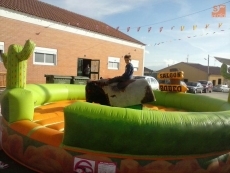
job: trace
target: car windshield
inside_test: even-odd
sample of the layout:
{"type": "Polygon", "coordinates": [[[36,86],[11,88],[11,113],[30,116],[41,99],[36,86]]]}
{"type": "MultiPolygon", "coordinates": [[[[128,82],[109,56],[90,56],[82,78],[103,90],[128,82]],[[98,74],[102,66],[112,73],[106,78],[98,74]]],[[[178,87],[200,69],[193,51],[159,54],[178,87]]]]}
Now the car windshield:
{"type": "Polygon", "coordinates": [[[197,86],[197,83],[195,82],[187,82],[187,85],[190,86],[197,86]]]}

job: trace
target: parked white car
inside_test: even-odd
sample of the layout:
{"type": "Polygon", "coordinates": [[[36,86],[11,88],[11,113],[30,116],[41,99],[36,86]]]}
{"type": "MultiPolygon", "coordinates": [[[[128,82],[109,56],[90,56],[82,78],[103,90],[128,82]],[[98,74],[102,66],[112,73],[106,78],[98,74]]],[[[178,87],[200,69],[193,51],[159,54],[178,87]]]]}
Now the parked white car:
{"type": "Polygon", "coordinates": [[[133,76],[134,79],[144,79],[142,78],[146,79],[149,84],[153,90],[159,90],[159,83],[158,82],[154,77],[150,76],[133,76]]]}
{"type": "Polygon", "coordinates": [[[222,92],[229,92],[230,88],[229,89],[228,85],[226,85],[218,84],[220,85],[216,85],[213,87],[213,91],[222,92]]]}

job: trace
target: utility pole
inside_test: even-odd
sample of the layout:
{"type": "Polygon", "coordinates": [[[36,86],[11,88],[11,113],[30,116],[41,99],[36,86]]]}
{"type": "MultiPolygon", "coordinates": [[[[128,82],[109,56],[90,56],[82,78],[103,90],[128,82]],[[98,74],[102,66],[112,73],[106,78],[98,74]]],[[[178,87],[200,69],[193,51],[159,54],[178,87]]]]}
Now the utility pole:
{"type": "Polygon", "coordinates": [[[208,77],[209,75],[209,54],[208,56],[208,77]]]}
{"type": "Polygon", "coordinates": [[[188,64],[188,59],[189,55],[187,55],[187,62],[188,64]]]}
{"type": "Polygon", "coordinates": [[[209,81],[209,54],[207,60],[205,57],[204,59],[208,61],[208,72],[207,77],[209,81]]]}

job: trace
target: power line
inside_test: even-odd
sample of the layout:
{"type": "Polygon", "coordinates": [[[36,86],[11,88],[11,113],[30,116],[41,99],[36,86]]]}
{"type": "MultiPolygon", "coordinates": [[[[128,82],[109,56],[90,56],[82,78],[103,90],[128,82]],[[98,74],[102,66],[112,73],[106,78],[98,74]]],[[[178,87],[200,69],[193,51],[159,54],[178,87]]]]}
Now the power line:
{"type": "MultiPolygon", "coordinates": [[[[155,25],[159,24],[164,23],[175,20],[189,16],[199,13],[212,9],[214,7],[209,7],[209,8],[202,10],[192,13],[182,16],[175,18],[170,19],[158,22],[151,24],[141,26],[135,27],[131,27],[133,28],[146,27],[155,25]]],[[[230,3],[230,1],[228,1],[226,2],[220,4],[225,4],[230,3]]]]}

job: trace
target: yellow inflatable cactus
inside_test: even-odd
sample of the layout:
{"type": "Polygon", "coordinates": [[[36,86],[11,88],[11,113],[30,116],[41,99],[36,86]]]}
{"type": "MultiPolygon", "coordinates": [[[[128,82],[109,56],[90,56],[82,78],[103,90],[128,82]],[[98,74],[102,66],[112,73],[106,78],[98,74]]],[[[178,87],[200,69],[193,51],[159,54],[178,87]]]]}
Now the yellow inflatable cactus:
{"type": "Polygon", "coordinates": [[[4,65],[7,70],[7,80],[6,88],[10,89],[11,88],[24,88],[26,84],[26,80],[27,64],[27,60],[33,52],[35,47],[35,43],[30,40],[27,40],[24,46],[24,47],[14,44],[9,46],[8,52],[3,54],[2,55],[4,65]]]}

